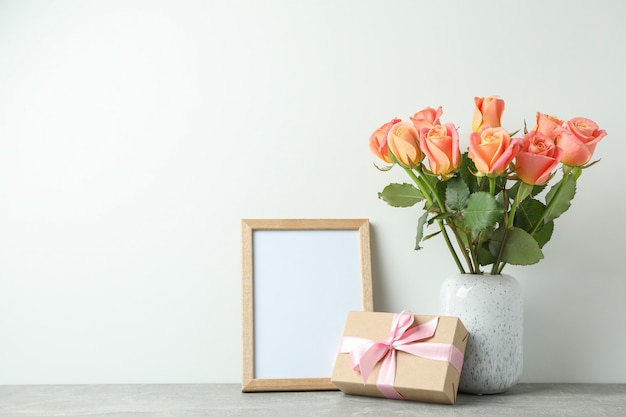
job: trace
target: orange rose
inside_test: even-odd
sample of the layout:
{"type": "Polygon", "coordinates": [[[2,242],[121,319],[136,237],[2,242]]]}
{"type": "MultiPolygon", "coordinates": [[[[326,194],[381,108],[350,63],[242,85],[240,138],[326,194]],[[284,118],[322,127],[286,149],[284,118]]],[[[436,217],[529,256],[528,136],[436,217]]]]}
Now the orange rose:
{"type": "Polygon", "coordinates": [[[371,136],[369,142],[369,147],[371,152],[378,157],[388,163],[392,162],[389,156],[388,152],[387,141],[387,137],[390,130],[393,125],[401,121],[400,119],[394,119],[389,122],[384,124],[377,129],[371,136]]]}
{"type": "Polygon", "coordinates": [[[479,132],[488,127],[500,127],[502,114],[505,106],[504,101],[494,96],[484,98],[480,97],[475,97],[475,109],[472,124],[472,128],[473,132],[479,132]]]}
{"type": "Polygon", "coordinates": [[[536,124],[536,131],[543,134],[552,139],[555,139],[560,133],[560,128],[563,123],[563,121],[554,116],[546,115],[548,114],[537,113],[536,124]]]}
{"type": "Polygon", "coordinates": [[[421,132],[423,128],[424,129],[430,129],[440,124],[439,118],[441,117],[442,113],[442,108],[441,106],[436,110],[430,107],[426,107],[426,108],[414,114],[414,116],[410,118],[417,130],[421,132]]]}
{"type": "Polygon", "coordinates": [[[457,130],[453,124],[445,124],[436,126],[427,131],[423,130],[419,140],[421,150],[427,157],[429,161],[429,169],[434,173],[442,176],[443,179],[449,179],[452,172],[457,169],[460,163],[459,139],[457,130]]]}
{"type": "Polygon", "coordinates": [[[387,144],[390,152],[391,152],[398,162],[405,166],[412,168],[419,164],[423,158],[423,155],[418,145],[419,139],[419,135],[417,129],[409,122],[402,122],[402,121],[392,125],[392,126],[387,137],[387,144]]]}
{"type": "Polygon", "coordinates": [[[531,131],[523,137],[523,146],[516,157],[516,175],[524,182],[531,185],[543,185],[549,180],[554,170],[560,162],[563,150],[557,146],[552,138],[538,131],[531,131]]]}
{"type": "Polygon", "coordinates": [[[587,163],[591,158],[595,150],[597,143],[607,134],[605,130],[600,130],[597,124],[591,120],[584,118],[573,118],[565,123],[560,130],[561,134],[556,140],[556,145],[564,150],[561,161],[565,164],[572,166],[581,166],[587,163]]]}
{"type": "Polygon", "coordinates": [[[523,142],[519,139],[511,139],[507,131],[499,126],[494,128],[485,128],[481,133],[476,132],[470,133],[469,142],[468,155],[473,161],[478,171],[483,174],[500,174],[505,171],[518,152],[523,142]]]}

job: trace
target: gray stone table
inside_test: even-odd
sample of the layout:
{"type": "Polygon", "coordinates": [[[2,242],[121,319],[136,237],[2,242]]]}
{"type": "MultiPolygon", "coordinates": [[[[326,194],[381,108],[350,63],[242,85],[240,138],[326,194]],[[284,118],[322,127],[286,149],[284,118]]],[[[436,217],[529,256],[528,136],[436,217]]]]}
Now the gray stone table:
{"type": "Polygon", "coordinates": [[[0,386],[0,417],[188,417],[229,416],[288,417],[372,416],[381,417],[406,416],[462,416],[466,417],[547,416],[551,417],[568,416],[584,417],[590,416],[626,417],[626,384],[520,384],[505,394],[478,396],[460,394],[455,405],[432,404],[345,395],[337,391],[311,392],[241,393],[239,384],[201,384],[193,385],[177,384],[173,385],[40,385],[0,386]]]}

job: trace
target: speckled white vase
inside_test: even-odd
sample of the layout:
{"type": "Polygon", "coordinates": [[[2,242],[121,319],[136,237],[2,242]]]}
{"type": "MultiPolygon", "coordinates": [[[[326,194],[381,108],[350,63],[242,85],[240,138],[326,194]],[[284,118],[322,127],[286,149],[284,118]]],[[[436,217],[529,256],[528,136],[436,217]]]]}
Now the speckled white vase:
{"type": "Polygon", "coordinates": [[[440,296],[440,314],[459,317],[470,333],[465,355],[458,391],[475,394],[493,394],[503,392],[517,384],[522,373],[523,363],[523,300],[520,285],[511,275],[488,275],[456,274],[447,278],[442,285],[440,296]]]}

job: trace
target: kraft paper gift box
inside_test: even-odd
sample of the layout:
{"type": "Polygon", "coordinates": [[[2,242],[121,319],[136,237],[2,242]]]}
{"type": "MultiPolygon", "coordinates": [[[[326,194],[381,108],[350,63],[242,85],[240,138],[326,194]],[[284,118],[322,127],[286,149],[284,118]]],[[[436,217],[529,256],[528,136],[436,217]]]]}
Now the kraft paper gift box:
{"type": "Polygon", "coordinates": [[[349,394],[450,404],[455,403],[466,344],[469,334],[458,317],[415,315],[405,310],[399,314],[389,313],[365,312],[350,311],[348,316],[341,344],[331,380],[344,394],[349,394]]]}

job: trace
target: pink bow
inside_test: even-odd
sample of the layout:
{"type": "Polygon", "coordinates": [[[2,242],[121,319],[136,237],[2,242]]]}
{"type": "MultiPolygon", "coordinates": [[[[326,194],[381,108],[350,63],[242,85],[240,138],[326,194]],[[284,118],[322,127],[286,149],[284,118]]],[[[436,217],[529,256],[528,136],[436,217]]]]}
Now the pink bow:
{"type": "Polygon", "coordinates": [[[414,315],[406,310],[394,315],[389,337],[383,341],[375,341],[363,338],[347,336],[342,339],[340,353],[348,353],[354,370],[361,373],[364,384],[366,383],[370,374],[378,362],[382,361],[376,385],[383,395],[388,398],[404,399],[393,387],[396,373],[396,351],[400,350],[415,356],[433,360],[448,361],[460,372],[463,364],[463,355],[453,344],[433,343],[424,343],[419,341],[432,337],[435,333],[439,317],[434,318],[426,323],[410,328],[414,321],[414,315]]]}

